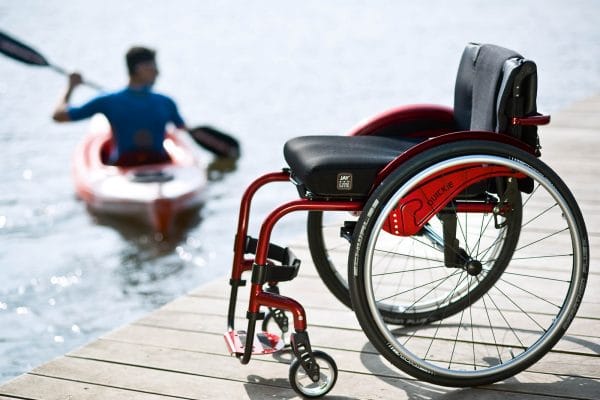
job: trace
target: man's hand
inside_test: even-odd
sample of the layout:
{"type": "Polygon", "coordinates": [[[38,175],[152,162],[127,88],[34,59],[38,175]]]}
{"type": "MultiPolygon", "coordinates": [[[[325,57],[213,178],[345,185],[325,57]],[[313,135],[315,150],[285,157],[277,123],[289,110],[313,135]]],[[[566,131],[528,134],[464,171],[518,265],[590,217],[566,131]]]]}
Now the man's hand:
{"type": "Polygon", "coordinates": [[[70,118],[68,112],[69,101],[74,88],[83,83],[83,79],[80,73],[75,72],[70,74],[69,73],[67,87],[63,95],[61,96],[52,116],[53,119],[57,122],[65,122],[70,121],[70,118]]]}
{"type": "Polygon", "coordinates": [[[77,72],[76,72],[69,74],[68,81],[68,85],[71,90],[75,88],[77,86],[83,83],[83,79],[81,74],[77,72]]]}

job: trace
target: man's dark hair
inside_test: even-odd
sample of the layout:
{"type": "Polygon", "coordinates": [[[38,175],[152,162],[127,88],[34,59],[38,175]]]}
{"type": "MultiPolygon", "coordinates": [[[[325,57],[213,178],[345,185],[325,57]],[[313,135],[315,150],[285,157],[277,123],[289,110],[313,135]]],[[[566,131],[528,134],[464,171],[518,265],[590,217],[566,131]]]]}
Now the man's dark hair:
{"type": "Polygon", "coordinates": [[[135,71],[135,67],[140,63],[151,61],[155,61],[155,51],[144,47],[136,46],[131,48],[130,48],[126,54],[126,61],[129,75],[132,75],[135,71]]]}

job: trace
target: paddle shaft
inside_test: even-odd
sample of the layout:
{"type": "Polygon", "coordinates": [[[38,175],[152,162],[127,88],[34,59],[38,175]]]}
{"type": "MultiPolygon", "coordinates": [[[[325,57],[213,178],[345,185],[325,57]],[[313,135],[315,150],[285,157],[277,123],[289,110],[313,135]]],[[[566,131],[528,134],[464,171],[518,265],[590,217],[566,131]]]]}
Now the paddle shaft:
{"type": "MultiPolygon", "coordinates": [[[[50,62],[38,51],[27,45],[21,41],[9,35],[4,32],[0,31],[0,52],[13,59],[29,65],[48,67],[56,72],[66,76],[70,74],[67,70],[50,62]]],[[[90,81],[86,80],[82,83],[88,86],[101,91],[103,90],[102,86],[90,81]]]]}
{"type": "MultiPolygon", "coordinates": [[[[60,74],[65,76],[69,76],[70,72],[61,67],[54,64],[48,63],[48,65],[47,66],[56,72],[60,74]]],[[[83,84],[89,87],[99,91],[104,91],[103,87],[91,81],[87,80],[83,80],[82,83],[83,84]]]]}

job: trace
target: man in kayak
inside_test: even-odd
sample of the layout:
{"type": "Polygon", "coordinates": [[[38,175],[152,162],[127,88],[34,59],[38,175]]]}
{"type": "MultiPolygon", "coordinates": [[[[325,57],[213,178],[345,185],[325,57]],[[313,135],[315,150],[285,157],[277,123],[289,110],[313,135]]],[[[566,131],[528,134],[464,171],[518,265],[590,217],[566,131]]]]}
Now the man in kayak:
{"type": "Polygon", "coordinates": [[[163,146],[166,124],[172,123],[179,128],[185,129],[185,125],[174,101],[168,97],[151,91],[158,74],[154,50],[142,47],[133,47],[126,53],[126,61],[129,74],[129,82],[127,87],[114,93],[103,94],[78,107],[70,106],[70,98],[74,89],[83,82],[81,75],[77,73],[70,74],[67,88],[53,114],[53,119],[58,122],[78,121],[92,116],[97,113],[103,113],[107,118],[112,128],[112,147],[107,159],[107,164],[126,166],[164,162],[170,160],[163,146]]]}

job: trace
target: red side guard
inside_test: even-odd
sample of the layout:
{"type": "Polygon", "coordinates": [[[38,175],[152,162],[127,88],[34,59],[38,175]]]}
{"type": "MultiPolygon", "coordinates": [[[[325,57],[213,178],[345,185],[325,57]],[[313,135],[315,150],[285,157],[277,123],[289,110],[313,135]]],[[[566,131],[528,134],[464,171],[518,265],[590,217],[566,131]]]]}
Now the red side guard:
{"type": "MultiPolygon", "coordinates": [[[[399,236],[411,236],[417,234],[425,224],[445,207],[463,191],[473,184],[485,179],[497,177],[508,177],[523,178],[523,174],[502,166],[474,164],[449,168],[435,175],[419,185],[400,200],[396,207],[388,216],[383,228],[386,232],[399,236]]],[[[469,212],[492,212],[493,204],[465,202],[458,211],[469,212]]]]}
{"type": "MultiPolygon", "coordinates": [[[[260,332],[254,337],[253,344],[252,355],[265,355],[274,353],[284,348],[285,342],[278,336],[268,332],[260,332]]],[[[237,331],[228,331],[224,336],[225,341],[231,355],[239,356],[243,355],[246,341],[246,331],[241,330],[237,331]]]]}

